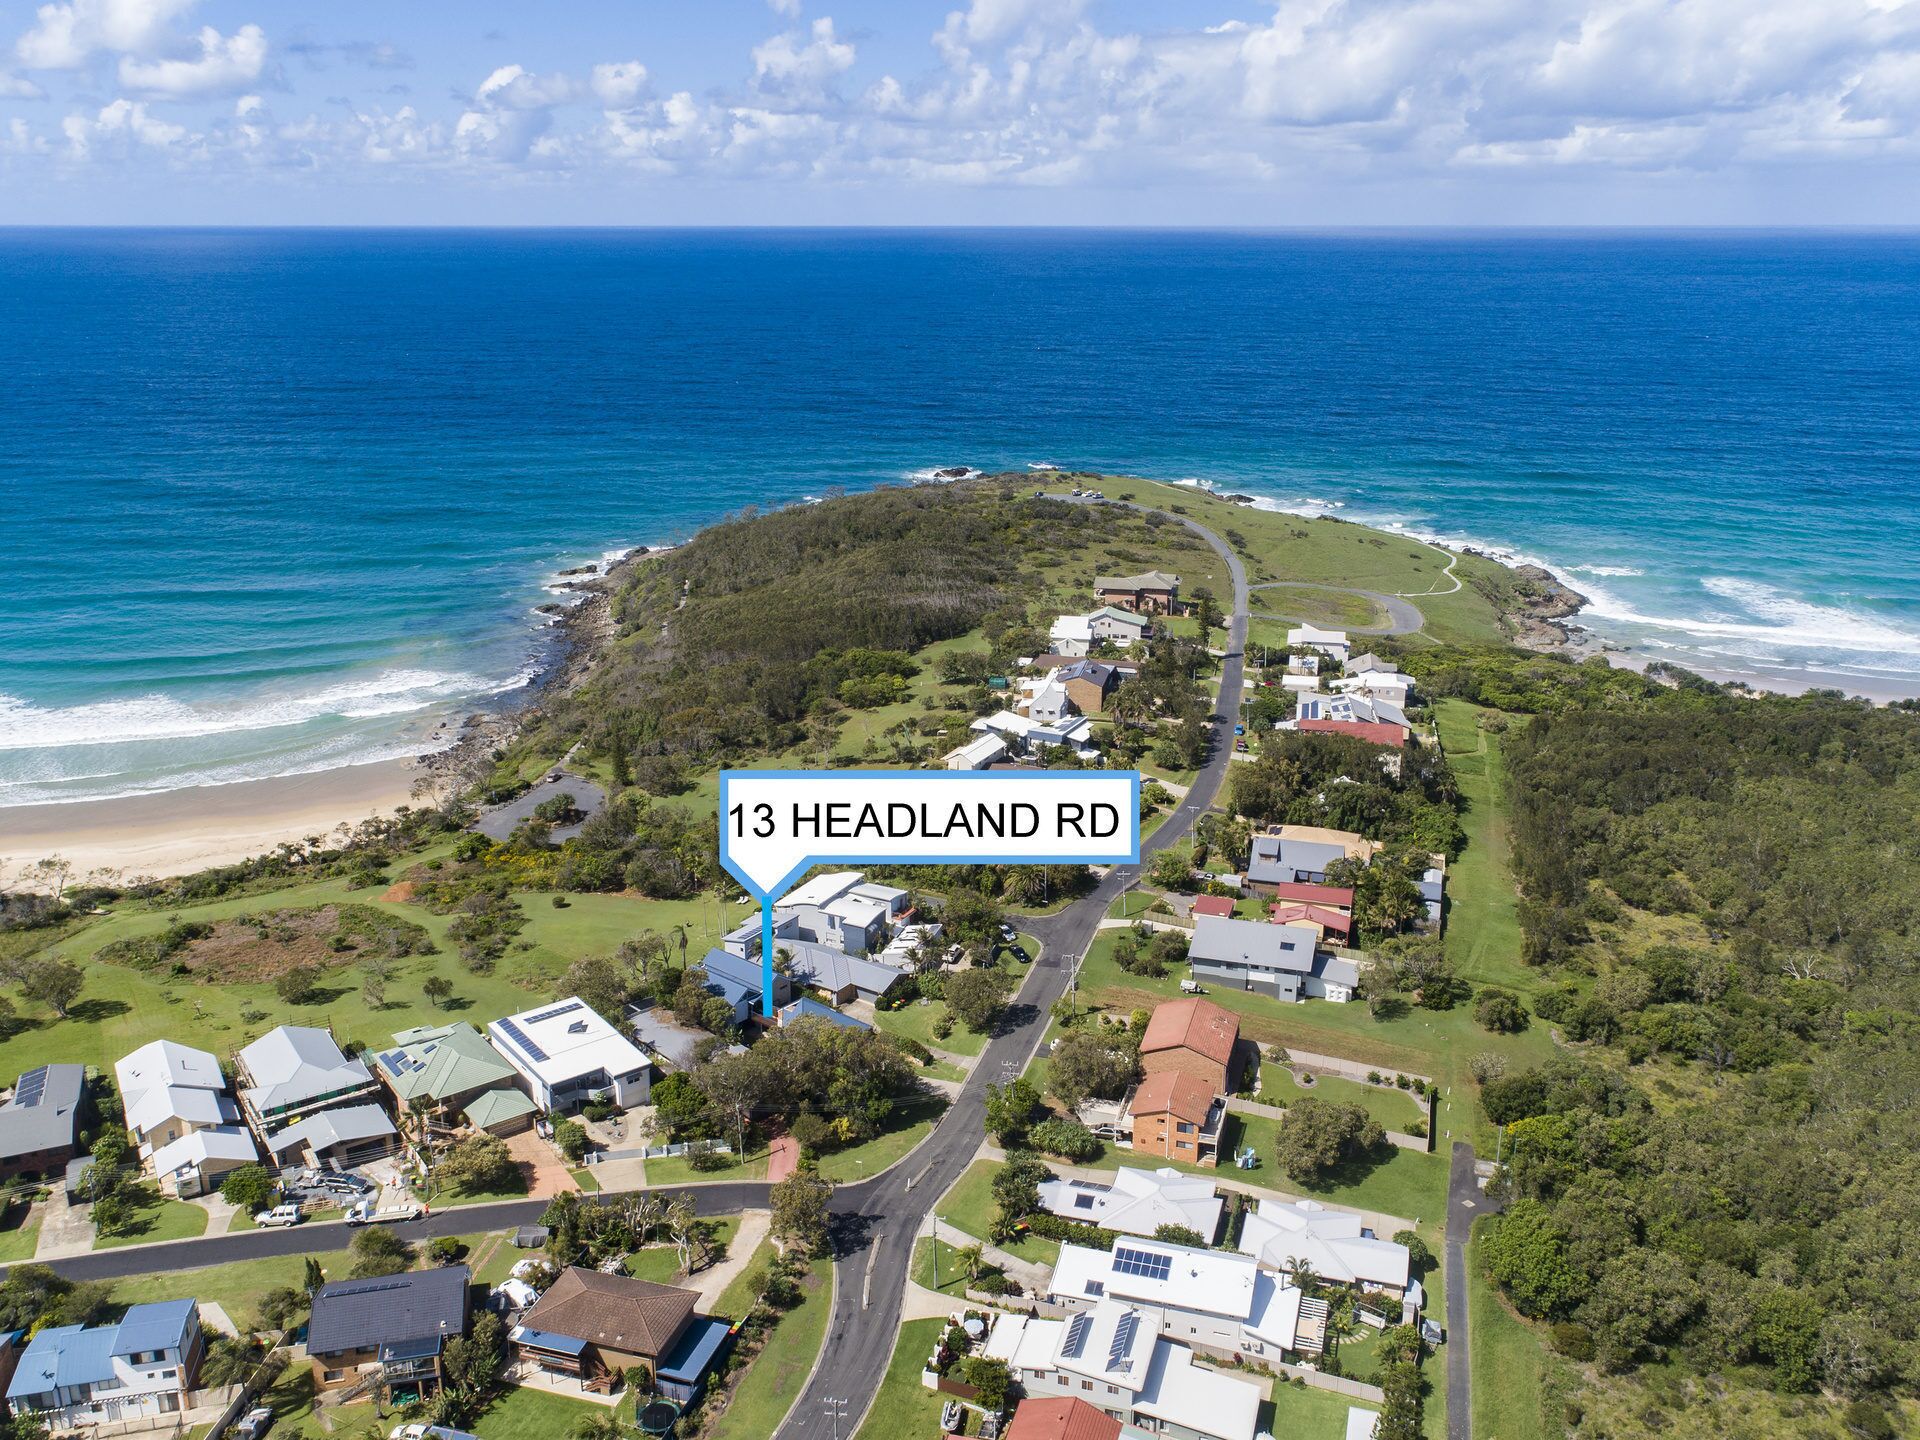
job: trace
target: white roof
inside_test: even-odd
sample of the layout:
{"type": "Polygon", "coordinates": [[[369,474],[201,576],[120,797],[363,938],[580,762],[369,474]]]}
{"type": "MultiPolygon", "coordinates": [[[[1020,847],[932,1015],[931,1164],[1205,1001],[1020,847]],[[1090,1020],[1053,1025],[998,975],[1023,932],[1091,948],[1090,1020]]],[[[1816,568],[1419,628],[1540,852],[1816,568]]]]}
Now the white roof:
{"type": "Polygon", "coordinates": [[[1081,744],[1091,734],[1091,723],[1085,716],[1072,716],[1055,723],[1037,721],[1010,711],[1002,711],[971,722],[970,728],[976,731],[995,732],[1014,735],[1024,739],[1044,731],[1043,743],[1081,744]],[[1055,741],[1045,737],[1059,737],[1055,741]]]}
{"type": "Polygon", "coordinates": [[[1063,1244],[1051,1284],[1053,1294],[1095,1300],[1112,1297],[1173,1309],[1195,1311],[1246,1320],[1253,1311],[1258,1268],[1253,1256],[1128,1237],[1117,1242],[1112,1252],[1063,1244]]]}
{"type": "Polygon", "coordinates": [[[814,877],[780,897],[783,906],[800,906],[825,907],[865,881],[864,873],[858,871],[827,872],[814,877]]]}
{"type": "Polygon", "coordinates": [[[1372,1440],[1377,1430],[1379,1413],[1350,1406],[1347,1410],[1345,1440],[1372,1440]]]}
{"type": "Polygon", "coordinates": [[[1013,1314],[998,1314],[983,1350],[984,1356],[1033,1373],[1068,1371],[1125,1387],[1130,1395],[1130,1408],[1208,1435],[1234,1440],[1254,1440],[1264,1387],[1196,1364],[1191,1350],[1159,1336],[1160,1317],[1153,1309],[1108,1302],[1064,1320],[1048,1320],[1013,1314]]]}
{"type": "Polygon", "coordinates": [[[220,1090],[226,1083],[217,1058],[209,1052],[165,1039],[149,1042],[119,1060],[114,1068],[123,1103],[142,1091],[165,1086],[220,1090]]]}
{"type": "Polygon", "coordinates": [[[327,1031],[311,1027],[281,1025],[238,1052],[241,1061],[254,1084],[245,1092],[257,1112],[265,1112],[371,1083],[371,1074],[363,1062],[345,1056],[327,1031]]]}
{"type": "Polygon", "coordinates": [[[1090,617],[1085,615],[1062,615],[1056,619],[1050,630],[1050,638],[1054,640],[1075,640],[1088,641],[1092,639],[1090,617]]]}
{"type": "Polygon", "coordinates": [[[209,1126],[238,1121],[238,1107],[231,1098],[214,1089],[168,1085],[148,1088],[125,1098],[125,1117],[129,1126],[143,1132],[152,1131],[171,1117],[199,1126],[209,1126]]]}
{"type": "Polygon", "coordinates": [[[1243,1327],[1244,1331],[1256,1338],[1285,1350],[1294,1350],[1304,1293],[1287,1281],[1269,1272],[1263,1271],[1257,1276],[1253,1309],[1243,1327]]]}
{"type": "Polygon", "coordinates": [[[231,1160],[240,1163],[250,1163],[258,1158],[253,1138],[246,1129],[235,1126],[218,1126],[195,1131],[157,1150],[153,1155],[154,1173],[161,1177],[183,1169],[198,1169],[211,1159],[231,1160]]]}
{"type": "Polygon", "coordinates": [[[1382,698],[1359,692],[1345,692],[1332,696],[1299,695],[1295,720],[1325,720],[1384,723],[1403,726],[1408,724],[1404,711],[1398,706],[1382,698]]]}
{"type": "Polygon", "coordinates": [[[1034,689],[1030,702],[1030,709],[1035,706],[1056,711],[1060,710],[1070,703],[1067,691],[1063,684],[1050,682],[1034,689]]]}
{"type": "Polygon", "coordinates": [[[1304,625],[1288,630],[1288,645],[1317,645],[1346,647],[1349,643],[1347,632],[1340,630],[1327,630],[1308,625],[1304,625]]]}
{"type": "Polygon", "coordinates": [[[1405,1246],[1367,1234],[1362,1216],[1346,1211],[1332,1210],[1308,1199],[1289,1203],[1257,1200],[1244,1217],[1237,1248],[1271,1270],[1292,1270],[1294,1260],[1305,1261],[1320,1278],[1350,1284],[1369,1284],[1405,1289],[1410,1275],[1410,1254],[1405,1246]]]}
{"type": "Polygon", "coordinates": [[[1154,1344],[1145,1386],[1133,1397],[1132,1408],[1159,1419],[1230,1440],[1254,1440],[1265,1386],[1224,1374],[1197,1364],[1191,1350],[1161,1338],[1154,1344]]]}
{"type": "Polygon", "coordinates": [[[610,1078],[644,1069],[649,1063],[644,1053],[596,1011],[576,996],[488,1024],[489,1039],[511,1062],[550,1085],[604,1070],[610,1078]]]}
{"type": "Polygon", "coordinates": [[[1149,1237],[1162,1225],[1180,1225],[1192,1229],[1209,1242],[1217,1231],[1224,1202],[1209,1181],[1192,1177],[1167,1166],[1154,1171],[1136,1167],[1120,1167],[1110,1185],[1081,1180],[1052,1180],[1039,1185],[1040,1203],[1055,1215],[1082,1220],[1130,1235],[1149,1237]]]}
{"type": "Polygon", "coordinates": [[[981,736],[966,744],[948,753],[945,759],[950,762],[957,759],[975,768],[1002,757],[1006,752],[1006,743],[999,735],[990,733],[981,736]]]}

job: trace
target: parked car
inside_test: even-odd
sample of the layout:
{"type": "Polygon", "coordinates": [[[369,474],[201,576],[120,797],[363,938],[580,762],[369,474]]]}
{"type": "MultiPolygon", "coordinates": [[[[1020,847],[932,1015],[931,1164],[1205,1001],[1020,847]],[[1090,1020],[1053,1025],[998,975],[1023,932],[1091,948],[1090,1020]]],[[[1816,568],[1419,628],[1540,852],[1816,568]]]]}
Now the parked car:
{"type": "Polygon", "coordinates": [[[253,1223],[261,1227],[288,1227],[300,1224],[304,1217],[301,1206],[294,1204],[280,1204],[268,1210],[256,1213],[253,1223]]]}
{"type": "Polygon", "coordinates": [[[266,1435],[274,1420],[274,1413],[270,1408],[262,1406],[249,1410],[243,1418],[236,1423],[230,1433],[234,1440],[259,1440],[266,1435]]]}
{"type": "Polygon", "coordinates": [[[377,1224],[403,1223],[420,1217],[424,1212],[421,1206],[407,1201],[378,1209],[370,1196],[347,1209],[342,1219],[350,1226],[377,1224]]]}

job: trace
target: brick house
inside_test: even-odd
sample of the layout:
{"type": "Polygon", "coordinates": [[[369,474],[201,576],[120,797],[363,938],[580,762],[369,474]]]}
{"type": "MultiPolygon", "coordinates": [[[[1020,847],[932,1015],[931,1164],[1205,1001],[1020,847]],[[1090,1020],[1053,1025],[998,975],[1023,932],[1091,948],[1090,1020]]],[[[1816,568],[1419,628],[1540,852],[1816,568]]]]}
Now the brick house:
{"type": "Polygon", "coordinates": [[[1141,1042],[1140,1061],[1144,1076],[1173,1073],[1189,1076],[1205,1085],[1209,1095],[1236,1092],[1240,1066],[1238,1018],[1217,1004],[1196,996],[1166,1002],[1155,1008],[1141,1042]]]}
{"type": "Polygon", "coordinates": [[[1224,1102],[1204,1081],[1178,1071],[1163,1071],[1148,1075],[1134,1091],[1129,1112],[1132,1129],[1132,1147],[1136,1154],[1146,1154],[1201,1166],[1216,1166],[1226,1111],[1224,1102]]]}
{"type": "Polygon", "coordinates": [[[1101,605],[1112,605],[1139,613],[1172,613],[1180,584],[1179,577],[1156,570],[1129,576],[1095,577],[1094,592],[1101,605]]]}
{"type": "Polygon", "coordinates": [[[1108,698],[1119,685],[1122,676],[1116,666],[1108,663],[1082,659],[1053,671],[1051,679],[1066,690],[1067,699],[1080,714],[1093,714],[1104,710],[1108,698]]]}

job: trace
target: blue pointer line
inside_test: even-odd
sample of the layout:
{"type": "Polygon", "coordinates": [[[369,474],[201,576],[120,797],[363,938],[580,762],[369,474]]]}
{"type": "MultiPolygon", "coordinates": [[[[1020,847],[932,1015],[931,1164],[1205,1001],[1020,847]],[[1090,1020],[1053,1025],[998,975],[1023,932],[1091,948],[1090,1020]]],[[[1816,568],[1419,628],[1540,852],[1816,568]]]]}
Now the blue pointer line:
{"type": "Polygon", "coordinates": [[[775,979],[773,960],[773,900],[764,896],[761,901],[761,931],[763,978],[763,1009],[766,1017],[771,1018],[775,1015],[774,995],[775,979]]]}

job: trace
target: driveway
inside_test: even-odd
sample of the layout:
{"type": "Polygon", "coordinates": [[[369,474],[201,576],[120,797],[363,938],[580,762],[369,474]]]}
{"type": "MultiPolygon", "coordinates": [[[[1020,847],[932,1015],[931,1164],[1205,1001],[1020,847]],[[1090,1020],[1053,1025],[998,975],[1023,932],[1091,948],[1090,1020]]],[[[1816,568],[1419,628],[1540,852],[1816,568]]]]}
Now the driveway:
{"type": "Polygon", "coordinates": [[[541,1199],[578,1188],[570,1173],[549,1143],[529,1129],[507,1138],[508,1151],[529,1178],[528,1198],[541,1199]]]}
{"type": "Polygon", "coordinates": [[[86,1254],[92,1250],[96,1232],[87,1207],[70,1205],[63,1188],[56,1185],[41,1210],[41,1227],[36,1244],[35,1259],[40,1260],[86,1254]]]}
{"type": "Polygon", "coordinates": [[[1446,1362],[1448,1382],[1447,1425],[1448,1440],[1472,1440],[1472,1381],[1466,1251],[1473,1220],[1483,1215],[1495,1213],[1499,1207],[1479,1189],[1475,1172],[1475,1154],[1470,1144],[1454,1142],[1451,1153],[1445,1251],[1446,1315],[1446,1362]]]}

